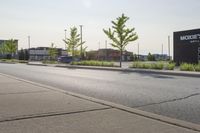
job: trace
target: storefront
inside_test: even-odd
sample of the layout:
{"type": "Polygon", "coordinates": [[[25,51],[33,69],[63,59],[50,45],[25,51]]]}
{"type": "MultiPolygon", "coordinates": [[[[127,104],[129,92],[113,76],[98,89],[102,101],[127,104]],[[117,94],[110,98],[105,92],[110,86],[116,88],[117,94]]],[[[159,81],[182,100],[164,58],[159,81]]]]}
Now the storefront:
{"type": "Polygon", "coordinates": [[[200,60],[200,29],[196,29],[192,30],[182,31],[174,32],[174,60],[177,64],[184,63],[198,63],[200,60]]]}

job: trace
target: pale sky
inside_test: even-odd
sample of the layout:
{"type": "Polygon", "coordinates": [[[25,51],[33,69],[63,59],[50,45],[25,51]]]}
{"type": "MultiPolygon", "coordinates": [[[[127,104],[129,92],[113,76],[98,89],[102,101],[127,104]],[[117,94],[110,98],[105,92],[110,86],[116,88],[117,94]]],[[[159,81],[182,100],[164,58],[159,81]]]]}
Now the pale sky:
{"type": "Polygon", "coordinates": [[[0,39],[19,39],[19,48],[28,48],[28,37],[30,34],[31,40],[31,47],[48,46],[53,42],[58,47],[64,48],[64,42],[61,40],[64,39],[64,29],[67,29],[67,38],[69,35],[69,31],[70,27],[75,26],[84,25],[83,30],[83,40],[86,41],[85,45],[88,46],[88,50],[94,49],[98,49],[99,45],[98,44],[100,41],[100,47],[105,49],[105,40],[111,41],[103,33],[102,29],[111,27],[111,21],[123,13],[130,18],[127,24],[128,27],[134,27],[139,37],[137,41],[133,42],[128,45],[127,50],[137,53],[137,44],[140,43],[140,54],[147,54],[148,52],[155,53],[161,53],[161,46],[164,45],[164,53],[167,53],[167,36],[171,35],[171,47],[172,45],[172,37],[174,31],[186,30],[200,28],[200,0],[0,0],[0,39]]]}

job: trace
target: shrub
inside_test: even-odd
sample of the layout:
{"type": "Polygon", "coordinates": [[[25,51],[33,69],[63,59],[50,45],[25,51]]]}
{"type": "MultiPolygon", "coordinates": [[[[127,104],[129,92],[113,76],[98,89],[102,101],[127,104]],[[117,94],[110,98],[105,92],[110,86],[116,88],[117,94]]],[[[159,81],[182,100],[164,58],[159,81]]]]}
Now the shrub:
{"type": "Polygon", "coordinates": [[[59,62],[55,61],[53,61],[45,60],[41,62],[44,64],[57,64],[59,62]]]}
{"type": "Polygon", "coordinates": [[[196,64],[198,65],[194,65],[194,67],[195,71],[200,72],[200,64],[196,64]]]}
{"type": "Polygon", "coordinates": [[[170,63],[166,64],[166,70],[174,70],[175,66],[175,63],[170,63]]]}
{"type": "Polygon", "coordinates": [[[160,62],[158,63],[145,63],[139,62],[135,62],[132,64],[133,65],[129,67],[134,68],[148,69],[155,69],[162,70],[164,66],[164,64],[160,62]]]}
{"type": "Polygon", "coordinates": [[[156,69],[161,70],[163,69],[164,65],[163,63],[152,63],[150,68],[152,69],[156,69]]]}
{"type": "Polygon", "coordinates": [[[78,65],[91,66],[99,66],[110,67],[114,67],[114,63],[113,62],[99,61],[81,61],[79,62],[72,62],[71,65],[78,65]]]}
{"type": "Polygon", "coordinates": [[[180,65],[180,70],[183,71],[195,71],[194,66],[193,64],[183,63],[180,65]]]}

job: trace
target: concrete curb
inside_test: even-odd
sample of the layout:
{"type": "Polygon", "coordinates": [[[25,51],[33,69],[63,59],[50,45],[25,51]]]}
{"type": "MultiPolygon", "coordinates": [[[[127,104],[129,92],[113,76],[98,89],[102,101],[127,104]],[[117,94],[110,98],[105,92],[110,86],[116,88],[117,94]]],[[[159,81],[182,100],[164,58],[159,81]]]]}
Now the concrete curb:
{"type": "Polygon", "coordinates": [[[17,64],[14,62],[6,62],[0,61],[0,63],[9,64],[17,64]]]}
{"type": "Polygon", "coordinates": [[[27,65],[40,66],[49,66],[46,64],[37,64],[31,63],[27,63],[27,65]]]}
{"type": "MultiPolygon", "coordinates": [[[[81,69],[98,70],[112,71],[127,72],[132,72],[146,74],[156,74],[172,76],[177,76],[194,77],[199,78],[200,76],[200,72],[187,72],[181,71],[159,70],[142,69],[127,68],[109,67],[103,67],[87,66],[69,65],[54,65],[53,67],[67,68],[72,69],[81,69]]],[[[42,64],[29,64],[27,65],[43,66],[51,66],[52,68],[52,65],[42,64]]]]}
{"type": "Polygon", "coordinates": [[[14,79],[21,81],[37,86],[52,90],[57,92],[64,93],[68,95],[69,95],[86,100],[100,104],[108,106],[124,111],[141,116],[155,120],[169,124],[179,127],[180,127],[200,132],[200,125],[184,121],[171,118],[155,114],[147,112],[132,108],[121,105],[106,101],[102,100],[101,100],[94,98],[79,94],[67,91],[53,87],[38,83],[30,81],[23,79],[18,78],[13,76],[1,73],[0,74],[1,75],[14,79]]]}

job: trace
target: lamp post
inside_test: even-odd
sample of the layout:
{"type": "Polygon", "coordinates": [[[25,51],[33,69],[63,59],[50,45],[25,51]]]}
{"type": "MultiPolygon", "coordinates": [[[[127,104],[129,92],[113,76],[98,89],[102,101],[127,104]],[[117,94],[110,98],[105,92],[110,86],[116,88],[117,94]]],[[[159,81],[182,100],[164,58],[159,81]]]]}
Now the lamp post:
{"type": "Polygon", "coordinates": [[[105,42],[105,52],[106,50],[105,56],[105,60],[107,60],[108,53],[107,44],[107,39],[105,42]]]}
{"type": "Polygon", "coordinates": [[[170,53],[170,36],[168,36],[168,50],[169,60],[171,60],[170,53]]]}
{"type": "Polygon", "coordinates": [[[28,36],[28,61],[30,61],[30,36],[28,36]]]}
{"type": "Polygon", "coordinates": [[[138,48],[137,46],[138,50],[138,62],[140,58],[140,54],[139,56],[140,52],[139,54],[140,51],[139,50],[140,46],[139,48],[139,42],[138,44],[138,48]]]}
{"type": "Polygon", "coordinates": [[[82,29],[83,25],[80,25],[80,31],[81,43],[81,59],[83,58],[83,54],[82,51],[83,53],[82,49],[83,51],[82,42],[82,29]]]}
{"type": "MultiPolygon", "coordinates": [[[[66,34],[67,30],[65,28],[64,32],[65,30],[65,42],[66,40],[66,34]]],[[[66,43],[64,47],[65,49],[66,51],[66,43]]]]}
{"type": "Polygon", "coordinates": [[[163,56],[163,45],[162,43],[161,54],[161,59],[163,60],[164,59],[163,56]]]}

